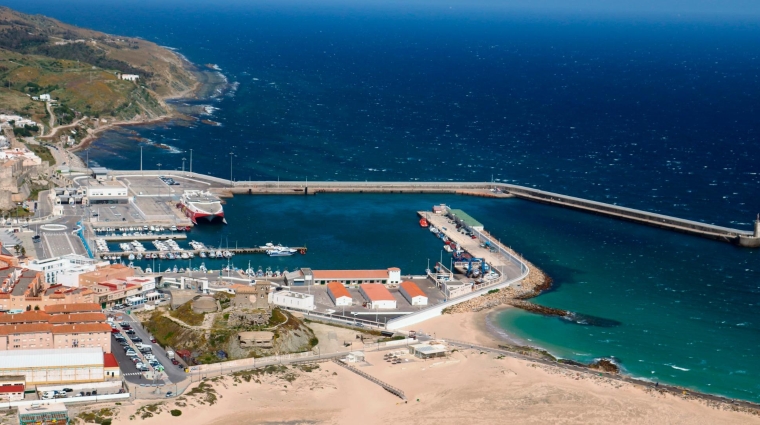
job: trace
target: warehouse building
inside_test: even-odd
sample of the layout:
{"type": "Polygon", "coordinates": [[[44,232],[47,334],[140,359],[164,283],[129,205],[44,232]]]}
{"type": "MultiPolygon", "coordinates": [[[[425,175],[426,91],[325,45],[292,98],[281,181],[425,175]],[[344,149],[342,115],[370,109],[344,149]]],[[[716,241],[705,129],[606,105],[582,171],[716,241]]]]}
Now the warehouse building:
{"type": "Polygon", "coordinates": [[[370,309],[396,309],[396,300],[384,285],[380,284],[365,284],[360,286],[360,293],[367,301],[366,306],[370,309]]]}
{"type": "Polygon", "coordinates": [[[409,281],[403,281],[400,286],[400,291],[402,295],[412,306],[423,305],[428,305],[428,298],[424,292],[414,283],[409,281]]]}
{"type": "Polygon", "coordinates": [[[314,297],[313,295],[294,292],[286,291],[280,291],[272,293],[272,303],[277,306],[294,308],[304,310],[311,310],[315,308],[314,303],[314,297]]]}
{"type": "Polygon", "coordinates": [[[309,270],[310,275],[305,275],[304,278],[305,283],[312,282],[316,285],[321,284],[323,285],[333,281],[339,282],[345,285],[358,285],[371,283],[395,285],[401,283],[401,269],[393,267],[383,270],[309,270]]]}
{"type": "Polygon", "coordinates": [[[0,352],[0,376],[19,375],[25,376],[26,385],[87,382],[99,382],[104,380],[104,361],[103,350],[99,348],[69,348],[65,349],[37,349],[4,351],[0,352]]]}
{"type": "Polygon", "coordinates": [[[334,281],[327,284],[328,297],[329,296],[336,306],[351,306],[353,302],[351,295],[342,283],[334,281]]]}
{"type": "Polygon", "coordinates": [[[18,406],[19,425],[61,424],[69,424],[69,418],[66,406],[62,403],[47,403],[45,404],[34,404],[30,406],[18,406]]]}

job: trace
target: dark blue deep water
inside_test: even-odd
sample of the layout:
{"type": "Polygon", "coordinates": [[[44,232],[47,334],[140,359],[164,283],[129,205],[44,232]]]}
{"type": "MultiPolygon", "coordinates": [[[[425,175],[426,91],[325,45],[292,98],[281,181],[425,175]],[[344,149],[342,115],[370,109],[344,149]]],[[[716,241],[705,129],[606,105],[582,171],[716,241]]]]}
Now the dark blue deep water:
{"type": "MultiPolygon", "coordinates": [[[[204,103],[215,108],[207,118],[222,123],[221,128],[204,125],[131,128],[106,134],[89,149],[89,160],[111,168],[138,168],[141,145],[147,167],[178,168],[194,149],[193,170],[229,178],[231,151],[233,179],[448,180],[500,180],[732,227],[748,228],[760,207],[760,146],[757,123],[760,88],[760,28],[753,19],[680,17],[676,14],[628,17],[574,14],[540,15],[532,12],[424,1],[390,7],[248,2],[226,4],[98,2],[4,2],[9,6],[107,32],[141,37],[175,48],[195,63],[216,63],[235,88],[204,103]]],[[[212,245],[230,239],[247,246],[271,241],[309,246],[310,254],[286,259],[236,258],[237,266],[310,267],[399,267],[417,273],[440,255],[438,245],[414,226],[414,210],[445,202],[469,212],[555,279],[556,287],[535,302],[620,321],[621,326],[606,328],[580,325],[510,310],[497,319],[510,335],[542,346],[564,357],[582,360],[614,355],[631,375],[760,402],[760,360],[755,350],[760,339],[760,268],[757,251],[517,200],[498,201],[451,196],[433,197],[359,195],[303,197],[236,197],[225,206],[230,226],[199,229],[196,237],[212,245]]]]}

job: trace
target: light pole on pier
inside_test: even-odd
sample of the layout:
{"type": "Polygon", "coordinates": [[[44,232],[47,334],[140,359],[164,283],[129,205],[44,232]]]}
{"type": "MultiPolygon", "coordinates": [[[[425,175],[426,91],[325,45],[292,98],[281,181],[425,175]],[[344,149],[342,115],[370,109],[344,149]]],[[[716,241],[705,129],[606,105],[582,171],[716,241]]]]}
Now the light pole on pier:
{"type": "Polygon", "coordinates": [[[190,149],[190,156],[189,171],[192,175],[192,163],[193,149],[190,149]]]}
{"type": "MultiPolygon", "coordinates": [[[[230,185],[233,186],[233,157],[234,153],[232,150],[230,153],[230,185]]],[[[233,148],[234,150],[234,145],[233,148]]]]}
{"type": "Polygon", "coordinates": [[[184,175],[185,167],[185,163],[186,159],[184,156],[182,159],[183,163],[182,161],[182,172],[184,175]]]}
{"type": "Polygon", "coordinates": [[[161,166],[162,164],[161,163],[157,163],[157,164],[159,171],[161,170],[161,166]]]}
{"type": "Polygon", "coordinates": [[[142,174],[143,169],[143,146],[140,146],[140,166],[141,176],[143,173],[142,174]]]}

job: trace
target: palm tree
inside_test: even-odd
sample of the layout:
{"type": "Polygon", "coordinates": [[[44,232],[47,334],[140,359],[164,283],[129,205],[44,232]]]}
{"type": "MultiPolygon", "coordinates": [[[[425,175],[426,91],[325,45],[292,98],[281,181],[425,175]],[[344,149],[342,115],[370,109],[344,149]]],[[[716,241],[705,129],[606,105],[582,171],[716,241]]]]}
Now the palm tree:
{"type": "Polygon", "coordinates": [[[16,244],[13,248],[16,253],[16,255],[19,255],[20,251],[21,251],[22,247],[20,244],[16,244]]]}

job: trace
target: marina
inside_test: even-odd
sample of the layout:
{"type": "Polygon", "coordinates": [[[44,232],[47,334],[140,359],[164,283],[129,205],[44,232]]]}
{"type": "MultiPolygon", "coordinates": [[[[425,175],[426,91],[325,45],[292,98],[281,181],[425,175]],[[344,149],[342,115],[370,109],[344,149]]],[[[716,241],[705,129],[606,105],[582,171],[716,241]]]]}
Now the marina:
{"type": "MultiPolygon", "coordinates": [[[[760,216],[754,220],[753,230],[745,230],[716,225],[595,201],[550,192],[518,185],[495,182],[427,182],[343,181],[320,182],[308,181],[232,181],[216,177],[178,171],[161,172],[170,174],[179,180],[207,181],[212,186],[212,190],[221,197],[228,197],[237,194],[292,194],[305,195],[323,193],[378,193],[453,194],[499,198],[517,197],[526,200],[568,208],[688,234],[729,243],[743,247],[752,248],[760,248],[760,216]]],[[[116,177],[136,175],[159,176],[158,171],[124,171],[120,170],[111,172],[116,177]]]]}

